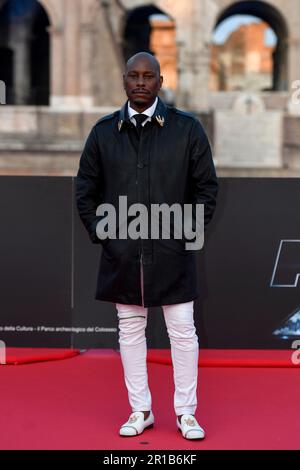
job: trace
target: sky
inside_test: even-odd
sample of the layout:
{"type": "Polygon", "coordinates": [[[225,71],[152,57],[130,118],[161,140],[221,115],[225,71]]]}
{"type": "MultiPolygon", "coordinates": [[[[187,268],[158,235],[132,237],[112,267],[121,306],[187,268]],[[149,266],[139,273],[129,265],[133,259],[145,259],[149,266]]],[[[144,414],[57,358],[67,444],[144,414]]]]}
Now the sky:
{"type": "MultiPolygon", "coordinates": [[[[222,22],[215,30],[213,34],[212,39],[215,44],[223,44],[231,33],[235,30],[241,25],[256,22],[256,23],[261,22],[261,19],[251,15],[233,15],[227,19],[222,22]]],[[[276,45],[277,39],[276,35],[271,28],[268,28],[265,40],[267,45],[273,46],[276,45]]],[[[168,16],[161,14],[153,14],[150,18],[157,19],[168,19],[168,16]]]]}
{"type": "MultiPolygon", "coordinates": [[[[213,42],[217,44],[222,44],[233,31],[237,29],[240,25],[255,22],[260,22],[261,20],[256,17],[248,15],[233,15],[227,19],[222,22],[216,29],[213,35],[213,42]]],[[[276,35],[271,28],[268,28],[266,36],[266,45],[275,45],[277,41],[276,35]]]]}

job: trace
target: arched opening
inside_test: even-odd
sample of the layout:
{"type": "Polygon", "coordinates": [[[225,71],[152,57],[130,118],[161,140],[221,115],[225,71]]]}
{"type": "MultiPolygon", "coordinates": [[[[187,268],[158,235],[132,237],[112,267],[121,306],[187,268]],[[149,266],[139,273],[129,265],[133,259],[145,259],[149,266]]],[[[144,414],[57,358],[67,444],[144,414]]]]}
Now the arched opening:
{"type": "Polygon", "coordinates": [[[138,7],[128,12],[125,18],[124,24],[123,45],[123,54],[125,62],[133,55],[138,52],[143,51],[148,52],[156,56],[161,65],[161,72],[164,78],[163,86],[160,94],[165,101],[170,104],[174,104],[177,84],[177,66],[176,31],[175,21],[161,10],[152,5],[138,7]]]}
{"type": "Polygon", "coordinates": [[[252,77],[252,87],[262,90],[266,89],[274,91],[288,90],[288,30],[285,20],[279,11],[271,5],[264,1],[240,1],[233,4],[220,13],[216,22],[215,31],[227,22],[227,28],[229,28],[229,19],[233,23],[237,20],[237,26],[220,46],[212,45],[210,89],[226,90],[239,89],[247,89],[247,84],[251,88],[249,76],[252,77]],[[270,40],[273,33],[273,39],[268,45],[268,35],[270,40]],[[269,83],[265,76],[269,73],[270,77],[269,83]],[[241,20],[238,25],[238,16],[241,20]],[[246,76],[248,72],[248,81],[246,76]]]}
{"type": "Polygon", "coordinates": [[[7,0],[2,6],[0,10],[0,61],[1,65],[0,78],[6,83],[7,99],[7,104],[16,105],[49,105],[49,91],[50,85],[49,70],[50,50],[48,28],[50,24],[48,16],[42,5],[36,0],[7,0]]]}

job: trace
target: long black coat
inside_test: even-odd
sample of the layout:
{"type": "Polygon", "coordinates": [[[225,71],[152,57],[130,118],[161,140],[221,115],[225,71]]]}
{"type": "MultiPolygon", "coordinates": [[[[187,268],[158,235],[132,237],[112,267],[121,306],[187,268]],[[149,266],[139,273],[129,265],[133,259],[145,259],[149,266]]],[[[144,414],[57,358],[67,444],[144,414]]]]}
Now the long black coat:
{"type": "Polygon", "coordinates": [[[205,228],[212,217],[215,209],[218,184],[209,141],[199,120],[191,114],[166,106],[160,98],[151,121],[145,124],[139,142],[134,126],[129,120],[126,101],[122,109],[99,120],[92,129],[87,139],[80,161],[76,182],[76,202],[80,217],[90,236],[91,241],[102,245],[102,251],[95,298],[99,300],[129,304],[142,305],[148,307],[187,302],[198,297],[197,280],[196,251],[185,250],[184,239],[144,239],[99,239],[96,233],[96,225],[103,216],[96,215],[96,209],[100,203],[109,203],[113,205],[118,215],[119,195],[127,196],[127,205],[138,203],[146,204],[150,214],[150,204],[203,203],[205,228]],[[143,276],[144,290],[141,289],[141,276],[143,276]]]}

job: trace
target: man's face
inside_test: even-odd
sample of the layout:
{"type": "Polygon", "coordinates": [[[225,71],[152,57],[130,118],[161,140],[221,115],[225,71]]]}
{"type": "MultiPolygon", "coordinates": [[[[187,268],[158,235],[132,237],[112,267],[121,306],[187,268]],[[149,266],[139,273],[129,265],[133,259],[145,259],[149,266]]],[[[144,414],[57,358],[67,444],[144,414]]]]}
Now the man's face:
{"type": "Polygon", "coordinates": [[[137,108],[140,112],[146,109],[152,105],[162,85],[163,77],[159,75],[159,72],[155,64],[150,60],[146,58],[137,58],[127,67],[125,75],[123,75],[123,80],[124,88],[129,99],[131,106],[137,108]]]}

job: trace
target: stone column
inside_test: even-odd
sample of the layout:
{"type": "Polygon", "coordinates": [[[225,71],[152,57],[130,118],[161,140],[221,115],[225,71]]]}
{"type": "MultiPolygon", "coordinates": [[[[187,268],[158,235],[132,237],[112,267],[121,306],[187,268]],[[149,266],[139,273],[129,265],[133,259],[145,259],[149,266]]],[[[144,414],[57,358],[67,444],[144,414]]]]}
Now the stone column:
{"type": "Polygon", "coordinates": [[[30,57],[31,37],[31,20],[24,21],[14,21],[10,26],[10,35],[9,44],[14,53],[13,66],[14,99],[14,103],[18,105],[26,105],[30,103],[31,83],[30,57]]]}
{"type": "Polygon", "coordinates": [[[210,58],[210,52],[208,47],[203,46],[191,48],[185,43],[177,43],[179,51],[178,64],[178,88],[176,104],[187,109],[202,111],[207,109],[208,105],[208,89],[210,58]]]}
{"type": "Polygon", "coordinates": [[[192,83],[191,92],[189,96],[189,108],[196,111],[204,111],[208,109],[208,98],[209,78],[210,56],[210,52],[208,46],[207,47],[204,43],[193,52],[191,69],[193,78],[192,79],[192,83]]]}
{"type": "Polygon", "coordinates": [[[213,22],[213,15],[209,11],[209,3],[204,0],[200,2],[197,0],[193,0],[189,6],[189,10],[185,16],[185,21],[178,17],[177,29],[178,45],[179,54],[178,59],[178,91],[176,104],[190,110],[202,111],[208,109],[208,92],[209,76],[210,58],[209,41],[210,33],[213,22]],[[188,20],[189,28],[185,27],[188,20]]]}
{"type": "Polygon", "coordinates": [[[200,2],[196,0],[194,0],[194,10],[192,19],[192,40],[191,44],[192,56],[192,63],[191,65],[193,77],[189,106],[191,110],[204,111],[208,109],[209,102],[208,98],[210,63],[211,57],[210,48],[211,34],[213,27],[215,12],[210,0],[204,0],[200,2]]]}
{"type": "Polygon", "coordinates": [[[50,106],[55,106],[62,100],[64,92],[64,71],[63,52],[64,30],[63,25],[57,25],[48,27],[49,38],[50,44],[50,106]]]}
{"type": "Polygon", "coordinates": [[[50,28],[51,38],[51,60],[52,68],[51,81],[52,85],[51,90],[51,106],[76,110],[85,107],[89,107],[93,104],[91,95],[90,78],[91,73],[89,60],[90,48],[90,35],[91,31],[86,24],[81,25],[82,4],[82,0],[65,0],[63,5],[64,9],[63,14],[63,24],[54,28],[50,28]]]}
{"type": "Polygon", "coordinates": [[[300,37],[294,37],[289,40],[288,45],[289,49],[288,60],[288,79],[289,91],[292,89],[291,86],[294,81],[300,79],[300,63],[299,59],[300,55],[300,37]]]}
{"type": "Polygon", "coordinates": [[[65,13],[64,58],[64,66],[65,70],[64,79],[64,102],[70,106],[80,105],[80,89],[79,85],[80,81],[80,33],[79,29],[80,11],[81,4],[80,0],[65,0],[65,13]]]}
{"type": "Polygon", "coordinates": [[[80,73],[81,80],[80,81],[80,91],[82,104],[89,107],[92,107],[94,103],[93,97],[92,82],[92,46],[93,36],[95,33],[93,25],[86,23],[82,23],[80,26],[81,46],[80,49],[80,62],[81,66],[80,73]]]}
{"type": "Polygon", "coordinates": [[[186,41],[182,40],[178,40],[176,44],[177,44],[177,81],[176,102],[176,106],[180,108],[188,109],[190,101],[190,92],[192,84],[192,76],[190,54],[187,47],[186,41]]]}
{"type": "Polygon", "coordinates": [[[290,97],[288,105],[288,109],[290,114],[300,116],[299,92],[296,90],[299,90],[300,68],[299,58],[300,54],[300,39],[296,38],[289,41],[289,66],[288,89],[290,97]]]}

